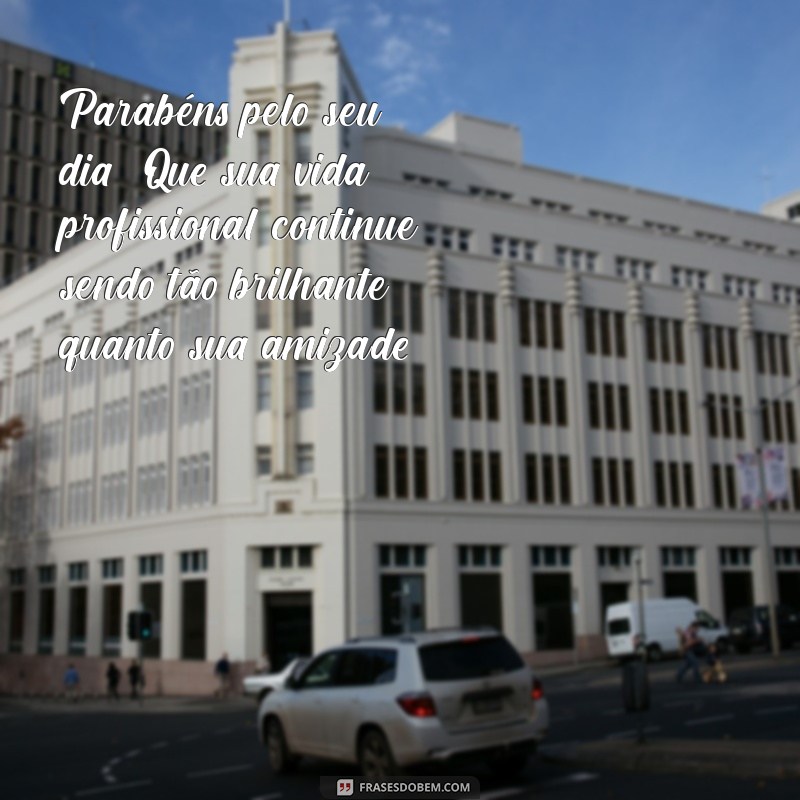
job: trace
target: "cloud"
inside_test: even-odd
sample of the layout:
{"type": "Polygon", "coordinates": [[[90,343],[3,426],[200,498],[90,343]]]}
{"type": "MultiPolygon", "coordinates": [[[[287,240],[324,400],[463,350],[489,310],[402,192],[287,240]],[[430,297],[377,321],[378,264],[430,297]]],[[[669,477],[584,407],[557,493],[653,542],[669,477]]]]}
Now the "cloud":
{"type": "Polygon", "coordinates": [[[30,46],[43,47],[43,41],[33,22],[31,4],[30,0],[0,0],[0,18],[2,22],[1,30],[3,38],[30,46]]]}
{"type": "Polygon", "coordinates": [[[404,14],[393,16],[375,4],[370,5],[370,25],[374,30],[383,32],[383,36],[378,38],[373,62],[380,76],[379,80],[383,93],[391,98],[409,95],[418,90],[442,70],[443,61],[447,58],[446,47],[450,44],[451,32],[450,25],[429,13],[427,16],[404,14]]]}

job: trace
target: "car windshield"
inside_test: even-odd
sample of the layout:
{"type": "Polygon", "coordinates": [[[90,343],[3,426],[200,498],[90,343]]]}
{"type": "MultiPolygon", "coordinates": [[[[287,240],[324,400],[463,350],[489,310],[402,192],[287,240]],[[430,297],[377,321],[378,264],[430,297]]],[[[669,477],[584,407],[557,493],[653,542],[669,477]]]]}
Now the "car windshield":
{"type": "Polygon", "coordinates": [[[608,635],[621,635],[629,633],[631,629],[630,624],[630,620],[627,618],[620,618],[609,620],[607,625],[608,635]]]}
{"type": "Polygon", "coordinates": [[[466,680],[516,671],[524,667],[524,662],[510,643],[502,636],[483,637],[466,635],[463,639],[420,647],[419,654],[425,680],[432,682],[466,680]]]}

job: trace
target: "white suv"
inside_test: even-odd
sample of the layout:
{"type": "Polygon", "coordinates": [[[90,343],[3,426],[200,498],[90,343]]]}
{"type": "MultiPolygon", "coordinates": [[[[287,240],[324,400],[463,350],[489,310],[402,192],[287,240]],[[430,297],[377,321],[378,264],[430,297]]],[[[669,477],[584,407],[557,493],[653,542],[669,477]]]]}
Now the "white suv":
{"type": "Polygon", "coordinates": [[[357,639],[316,656],[299,676],[265,698],[259,707],[259,731],[274,772],[287,771],[299,755],[357,763],[366,777],[381,777],[396,774],[405,767],[426,762],[443,762],[459,756],[482,759],[504,775],[521,770],[546,734],[550,717],[541,685],[508,640],[494,630],[429,631],[398,636],[357,639]]]}

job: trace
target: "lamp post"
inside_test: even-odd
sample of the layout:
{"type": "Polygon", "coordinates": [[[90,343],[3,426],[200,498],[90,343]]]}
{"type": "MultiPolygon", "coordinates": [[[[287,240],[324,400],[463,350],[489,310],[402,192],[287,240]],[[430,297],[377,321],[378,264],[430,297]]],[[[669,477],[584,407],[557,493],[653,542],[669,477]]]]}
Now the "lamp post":
{"type": "MultiPolygon", "coordinates": [[[[763,414],[768,412],[769,404],[765,398],[757,407],[750,410],[757,416],[756,429],[758,433],[756,453],[758,467],[760,504],[762,514],[763,536],[765,553],[764,562],[764,570],[765,588],[769,619],[771,650],[774,657],[778,657],[780,653],[780,644],[777,624],[774,559],[770,533],[769,502],[766,485],[766,478],[764,464],[764,445],[763,414]]],[[[794,390],[796,384],[786,391],[794,390]]]]}

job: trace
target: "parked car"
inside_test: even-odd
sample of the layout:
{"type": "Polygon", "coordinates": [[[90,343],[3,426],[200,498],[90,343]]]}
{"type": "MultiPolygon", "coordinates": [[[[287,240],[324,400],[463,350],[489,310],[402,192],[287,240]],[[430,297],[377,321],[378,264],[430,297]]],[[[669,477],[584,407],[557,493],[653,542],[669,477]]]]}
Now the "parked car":
{"type": "Polygon", "coordinates": [[[245,695],[254,696],[259,702],[271,692],[284,686],[287,680],[294,674],[301,672],[304,666],[311,660],[307,658],[297,658],[290,661],[280,672],[270,673],[261,673],[245,677],[243,681],[243,690],[245,695]]]}
{"type": "Polygon", "coordinates": [[[548,731],[549,710],[541,685],[514,647],[497,631],[480,629],[435,631],[354,640],[318,655],[299,676],[263,699],[259,711],[259,730],[274,772],[288,771],[300,755],[358,764],[366,777],[390,776],[411,765],[447,761],[462,756],[484,760],[503,775],[521,770],[548,731]]]}
{"type": "MultiPolygon", "coordinates": [[[[764,647],[769,649],[771,644],[769,610],[766,604],[738,609],[731,614],[728,623],[730,629],[732,644],[739,653],[749,653],[753,648],[764,647]]],[[[779,640],[782,649],[791,647],[800,641],[800,614],[793,608],[783,605],[777,605],[776,611],[779,640]]]]}
{"type": "MultiPolygon", "coordinates": [[[[645,641],[649,660],[658,661],[664,656],[677,654],[681,645],[675,629],[685,629],[691,623],[695,622],[699,625],[701,637],[709,644],[714,644],[722,651],[729,649],[730,631],[710,614],[688,598],[655,598],[643,600],[644,615],[645,641]]],[[[640,640],[640,625],[639,604],[634,601],[610,605],[606,610],[606,640],[609,656],[620,659],[627,659],[635,654],[640,640]]]]}

